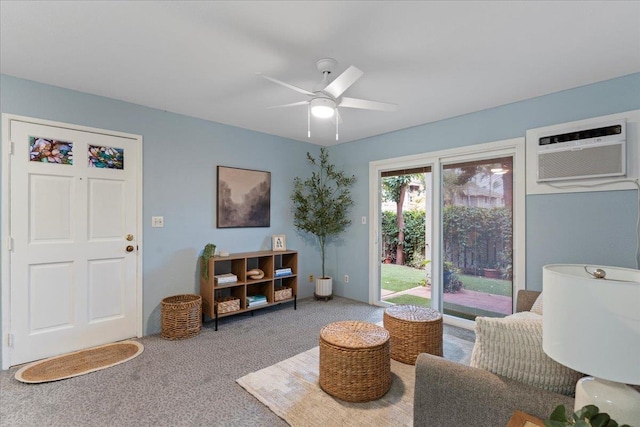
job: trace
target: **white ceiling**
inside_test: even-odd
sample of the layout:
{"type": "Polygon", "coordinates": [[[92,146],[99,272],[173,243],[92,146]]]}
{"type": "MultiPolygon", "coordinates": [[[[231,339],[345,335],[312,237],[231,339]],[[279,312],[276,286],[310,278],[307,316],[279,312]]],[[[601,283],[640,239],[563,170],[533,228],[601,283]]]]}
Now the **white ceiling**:
{"type": "Polygon", "coordinates": [[[353,64],[365,73],[344,95],[398,104],[397,113],[343,109],[339,144],[625,75],[640,72],[640,1],[592,1],[514,2],[498,1],[416,2],[354,1],[350,2],[254,1],[222,2],[197,1],[183,2],[159,1],[114,2],[106,1],[0,1],[0,71],[5,74],[288,138],[325,145],[335,144],[335,125],[325,121],[312,121],[312,138],[307,140],[307,111],[304,106],[281,109],[266,109],[271,106],[306,100],[306,96],[256,76],[257,71],[309,90],[322,79],[314,62],[328,56],[339,60],[336,75],[353,64]]]}

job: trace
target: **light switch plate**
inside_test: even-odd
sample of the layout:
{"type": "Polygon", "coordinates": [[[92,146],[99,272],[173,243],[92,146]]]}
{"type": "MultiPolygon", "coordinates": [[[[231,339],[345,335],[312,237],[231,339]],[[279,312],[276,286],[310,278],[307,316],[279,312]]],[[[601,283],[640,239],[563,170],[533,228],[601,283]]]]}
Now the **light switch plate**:
{"type": "Polygon", "coordinates": [[[160,216],[153,216],[152,219],[152,227],[155,228],[159,228],[164,227],[164,217],[160,216]]]}

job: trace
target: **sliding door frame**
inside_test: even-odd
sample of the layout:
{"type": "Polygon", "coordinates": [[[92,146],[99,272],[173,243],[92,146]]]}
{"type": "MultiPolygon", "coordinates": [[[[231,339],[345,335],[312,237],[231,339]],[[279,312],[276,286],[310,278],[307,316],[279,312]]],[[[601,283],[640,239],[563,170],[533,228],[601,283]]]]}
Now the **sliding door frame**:
{"type": "MultiPolygon", "coordinates": [[[[494,157],[513,156],[514,171],[513,176],[513,289],[512,301],[514,313],[515,309],[517,290],[525,289],[526,271],[526,213],[525,204],[526,198],[525,175],[525,138],[511,139],[427,153],[374,161],[369,163],[369,233],[370,237],[369,254],[369,304],[384,306],[391,305],[381,300],[381,211],[381,176],[382,172],[421,167],[430,167],[433,181],[430,206],[424,207],[432,213],[429,220],[432,234],[431,253],[425,256],[431,260],[431,275],[434,283],[442,283],[442,260],[441,253],[443,232],[441,217],[442,206],[441,177],[442,166],[462,161],[490,159],[494,157]]],[[[443,300],[441,286],[433,286],[432,291],[432,307],[442,312],[443,300]]],[[[475,322],[446,315],[444,317],[446,323],[468,328],[472,328],[475,322]]]]}

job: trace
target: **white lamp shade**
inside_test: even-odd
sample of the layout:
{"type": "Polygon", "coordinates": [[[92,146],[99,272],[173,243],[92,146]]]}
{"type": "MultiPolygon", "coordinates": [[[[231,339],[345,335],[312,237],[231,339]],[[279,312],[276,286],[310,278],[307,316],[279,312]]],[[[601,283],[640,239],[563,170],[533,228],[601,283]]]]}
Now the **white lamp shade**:
{"type": "Polygon", "coordinates": [[[589,271],[593,272],[597,267],[606,271],[606,279],[595,279],[585,271],[584,265],[557,264],[543,266],[543,349],[545,353],[558,362],[575,370],[602,379],[629,384],[640,385],[640,270],[601,266],[589,266],[589,271]]]}

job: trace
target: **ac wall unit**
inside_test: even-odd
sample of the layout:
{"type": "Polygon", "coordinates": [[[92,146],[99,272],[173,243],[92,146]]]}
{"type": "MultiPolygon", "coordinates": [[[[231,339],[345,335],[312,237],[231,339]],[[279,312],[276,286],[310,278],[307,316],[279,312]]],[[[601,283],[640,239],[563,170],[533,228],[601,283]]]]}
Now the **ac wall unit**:
{"type": "Polygon", "coordinates": [[[626,174],[626,120],[622,119],[593,126],[570,129],[539,137],[537,151],[537,182],[542,182],[623,176],[626,174]]]}

